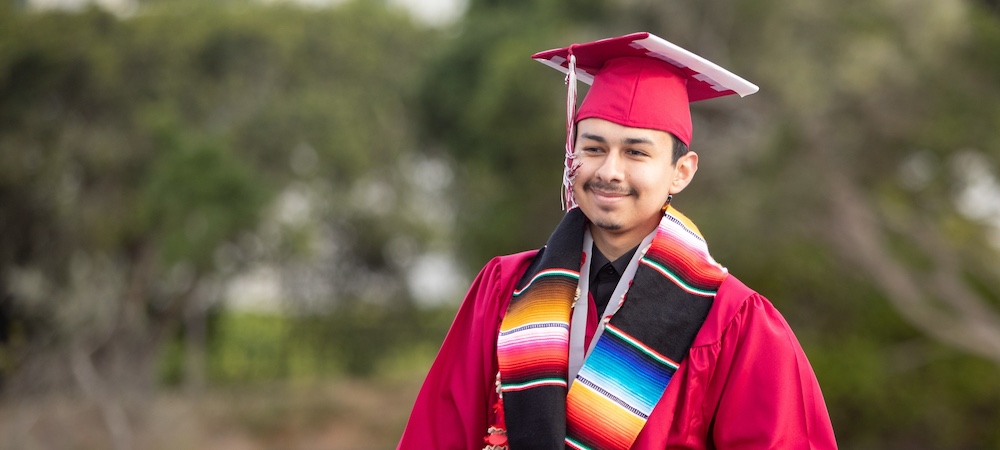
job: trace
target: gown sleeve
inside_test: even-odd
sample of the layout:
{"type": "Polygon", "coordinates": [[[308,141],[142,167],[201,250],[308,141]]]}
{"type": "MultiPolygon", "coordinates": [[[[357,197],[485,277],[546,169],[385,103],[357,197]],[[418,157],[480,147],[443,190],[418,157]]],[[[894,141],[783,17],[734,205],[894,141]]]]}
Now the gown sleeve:
{"type": "Polygon", "coordinates": [[[754,292],[745,300],[725,332],[718,348],[718,359],[706,396],[717,405],[710,426],[710,448],[725,449],[836,449],[836,444],[826,405],[814,373],[801,347],[785,320],[767,299],[754,292]]]}
{"type": "Polygon", "coordinates": [[[495,258],[484,267],[472,284],[461,306],[417,397],[397,450],[441,450],[482,448],[487,430],[488,414],[494,392],[494,385],[497,366],[495,355],[496,335],[515,283],[523,271],[533,252],[495,258]]]}

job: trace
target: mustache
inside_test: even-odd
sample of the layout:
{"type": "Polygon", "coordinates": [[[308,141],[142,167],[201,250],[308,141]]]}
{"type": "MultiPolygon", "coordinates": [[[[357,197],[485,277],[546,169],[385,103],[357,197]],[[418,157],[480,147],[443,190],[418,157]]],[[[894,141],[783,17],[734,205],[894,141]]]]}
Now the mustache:
{"type": "Polygon", "coordinates": [[[612,194],[633,196],[637,195],[637,191],[632,188],[624,187],[616,183],[606,183],[596,180],[587,180],[583,186],[584,190],[597,190],[601,192],[612,194]]]}

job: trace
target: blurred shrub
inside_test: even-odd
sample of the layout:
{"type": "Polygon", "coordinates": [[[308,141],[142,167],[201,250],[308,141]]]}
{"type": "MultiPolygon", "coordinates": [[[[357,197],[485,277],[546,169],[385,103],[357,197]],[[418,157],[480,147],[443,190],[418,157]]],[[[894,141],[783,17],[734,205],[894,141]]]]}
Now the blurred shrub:
{"type": "MultiPolygon", "coordinates": [[[[376,307],[369,304],[360,304],[333,314],[298,316],[232,312],[221,312],[211,317],[208,355],[208,379],[215,384],[239,384],[270,381],[312,381],[349,376],[412,377],[425,371],[436,352],[454,315],[453,307],[422,308],[406,311],[376,307]]],[[[183,380],[184,367],[183,349],[179,341],[174,341],[164,355],[160,368],[160,377],[166,384],[177,384],[183,380]]]]}
{"type": "Polygon", "coordinates": [[[399,171],[404,161],[418,160],[407,104],[414,76],[436,33],[414,24],[406,14],[378,2],[349,2],[326,8],[250,2],[180,2],[143,3],[130,17],[119,17],[95,8],[77,12],[35,13],[3,6],[0,15],[0,319],[4,332],[0,379],[20,375],[21,387],[66,387],[74,384],[63,356],[68,351],[110,383],[150,385],[160,350],[173,338],[183,334],[190,376],[197,378],[197,355],[206,344],[205,322],[229,279],[261,261],[289,266],[334,245],[338,252],[294,274],[311,273],[310,281],[288,283],[309,288],[329,279],[334,287],[315,300],[328,306],[340,297],[365,297],[378,287],[382,305],[408,305],[409,296],[400,279],[405,265],[384,255],[392,238],[405,241],[408,255],[422,250],[433,230],[396,203],[420,194],[399,171]],[[52,366],[27,375],[19,370],[51,356],[52,366]],[[306,205],[290,212],[281,202],[292,196],[306,205]]]}

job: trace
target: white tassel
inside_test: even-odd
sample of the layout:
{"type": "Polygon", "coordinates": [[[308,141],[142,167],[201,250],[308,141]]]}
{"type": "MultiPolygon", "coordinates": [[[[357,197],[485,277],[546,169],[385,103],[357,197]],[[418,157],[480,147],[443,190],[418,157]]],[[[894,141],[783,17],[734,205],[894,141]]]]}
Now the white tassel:
{"type": "Polygon", "coordinates": [[[580,163],[575,160],[576,156],[574,149],[575,125],[576,117],[577,91],[576,59],[572,52],[572,47],[569,48],[569,55],[568,70],[565,81],[567,85],[566,120],[566,138],[564,171],[562,183],[563,187],[563,193],[561,201],[563,211],[573,208],[577,205],[573,193],[572,186],[580,163]]]}

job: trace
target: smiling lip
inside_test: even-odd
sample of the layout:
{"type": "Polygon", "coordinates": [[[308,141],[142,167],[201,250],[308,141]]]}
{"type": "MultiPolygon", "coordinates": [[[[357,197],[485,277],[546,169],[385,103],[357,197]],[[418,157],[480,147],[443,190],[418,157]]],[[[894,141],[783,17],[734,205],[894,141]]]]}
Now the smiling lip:
{"type": "Polygon", "coordinates": [[[607,191],[596,189],[591,188],[589,190],[598,202],[603,203],[615,203],[620,201],[629,196],[630,194],[626,192],[611,191],[607,191]]]}
{"type": "Polygon", "coordinates": [[[590,193],[596,202],[606,204],[613,204],[622,201],[627,197],[637,194],[634,190],[615,184],[602,183],[594,180],[590,180],[584,184],[584,190],[590,193]]]}

